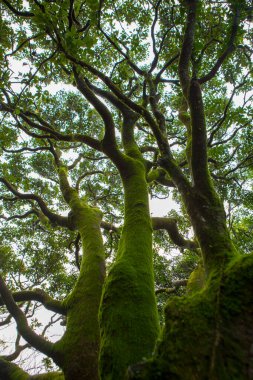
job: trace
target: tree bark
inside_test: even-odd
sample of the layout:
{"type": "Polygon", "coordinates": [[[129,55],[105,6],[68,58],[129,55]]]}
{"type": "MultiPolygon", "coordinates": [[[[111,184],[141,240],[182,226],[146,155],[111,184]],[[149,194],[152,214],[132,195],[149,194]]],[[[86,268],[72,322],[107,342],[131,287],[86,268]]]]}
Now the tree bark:
{"type": "Polygon", "coordinates": [[[158,335],[158,317],[154,289],[154,283],[152,263],[152,229],[149,211],[147,186],[145,176],[145,166],[137,160],[130,158],[126,158],[125,169],[121,174],[125,193],[125,219],[118,251],[115,263],[109,273],[106,282],[102,300],[101,313],[101,340],[100,371],[102,380],[116,380],[123,379],[129,365],[151,355],[158,335]]]}
{"type": "Polygon", "coordinates": [[[103,243],[100,228],[102,213],[97,209],[88,206],[77,197],[70,202],[73,213],[73,220],[81,236],[83,252],[79,277],[73,290],[64,302],[67,310],[67,326],[65,334],[60,341],[56,343],[55,348],[60,357],[59,364],[63,371],[65,376],[65,380],[94,380],[98,379],[98,360],[100,340],[100,336],[98,320],[98,313],[105,273],[105,263],[103,243]]]}
{"type": "Polygon", "coordinates": [[[205,379],[214,380],[249,380],[253,378],[253,330],[252,326],[253,308],[253,286],[252,282],[253,270],[253,255],[245,255],[233,259],[224,269],[222,278],[214,280],[200,292],[180,298],[175,297],[169,301],[165,310],[166,324],[154,358],[148,362],[138,364],[129,369],[128,379],[163,380],[201,380],[205,379]]]}

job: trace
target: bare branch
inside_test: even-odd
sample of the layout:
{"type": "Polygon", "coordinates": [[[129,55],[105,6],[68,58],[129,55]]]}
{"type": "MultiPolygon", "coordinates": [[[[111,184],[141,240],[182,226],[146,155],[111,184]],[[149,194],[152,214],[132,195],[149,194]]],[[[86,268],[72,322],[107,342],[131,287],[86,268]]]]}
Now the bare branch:
{"type": "Polygon", "coordinates": [[[176,220],[173,218],[169,218],[151,217],[153,229],[156,230],[163,229],[167,231],[173,243],[180,247],[186,249],[195,250],[199,247],[195,241],[188,240],[183,238],[184,237],[180,234],[178,229],[176,220]]]}
{"type": "Polygon", "coordinates": [[[187,279],[183,279],[185,280],[180,280],[174,281],[172,285],[174,287],[170,288],[160,288],[156,289],[155,293],[156,295],[162,293],[170,294],[175,293],[177,289],[181,286],[186,286],[188,281],[187,279]]]}
{"type": "MultiPolygon", "coordinates": [[[[159,72],[157,73],[155,81],[157,82],[155,83],[159,83],[161,80],[162,82],[161,77],[162,75],[167,68],[171,65],[179,58],[180,54],[178,52],[177,54],[167,61],[159,72]]],[[[178,82],[177,80],[177,82],[176,85],[178,82]]]]}
{"type": "Polygon", "coordinates": [[[18,334],[15,342],[15,351],[8,355],[1,356],[3,357],[2,358],[9,361],[13,361],[13,360],[17,359],[21,352],[27,348],[31,347],[30,346],[28,343],[23,345],[19,345],[21,336],[22,335],[18,334]]]}
{"type": "Polygon", "coordinates": [[[32,137],[39,138],[50,138],[54,139],[58,141],[77,142],[81,142],[86,144],[91,147],[99,151],[103,151],[101,142],[89,136],[80,134],[64,134],[57,131],[38,115],[30,111],[22,112],[21,110],[18,116],[30,126],[38,130],[49,133],[46,135],[39,135],[31,132],[21,125],[17,118],[15,114],[15,108],[9,106],[2,102],[0,104],[0,110],[10,112],[17,122],[19,128],[32,137]],[[30,119],[32,117],[39,120],[40,124],[37,123],[30,119]]]}
{"type": "Polygon", "coordinates": [[[36,210],[30,210],[25,213],[23,214],[18,214],[7,217],[3,215],[0,215],[0,219],[5,219],[3,220],[9,221],[15,219],[24,219],[33,214],[34,214],[38,215],[37,214],[36,210]]]}
{"type": "Polygon", "coordinates": [[[2,146],[3,151],[7,153],[15,153],[13,154],[17,153],[30,152],[34,152],[47,151],[50,149],[47,147],[40,147],[34,148],[24,147],[17,150],[7,149],[3,147],[2,146]]]}
{"type": "Polygon", "coordinates": [[[237,6],[235,10],[234,16],[232,22],[231,33],[228,44],[226,48],[218,59],[213,67],[208,74],[199,79],[199,83],[203,84],[204,83],[210,80],[215,76],[225,60],[235,49],[235,42],[238,30],[238,29],[240,18],[239,19],[240,13],[239,6],[237,6]]]}
{"type": "Polygon", "coordinates": [[[4,326],[10,323],[11,319],[12,319],[12,315],[10,313],[4,320],[0,321],[0,327],[3,326],[4,326]]]}
{"type": "Polygon", "coordinates": [[[17,324],[17,328],[19,332],[22,336],[29,344],[43,353],[48,356],[53,357],[53,349],[54,345],[40,336],[35,333],[29,326],[26,319],[25,315],[21,309],[17,306],[10,291],[7,287],[0,274],[0,292],[2,299],[6,306],[9,312],[15,320],[17,324]]]}
{"type": "Polygon", "coordinates": [[[120,48],[118,44],[114,42],[112,38],[102,29],[100,20],[101,16],[102,5],[102,1],[100,1],[99,15],[98,20],[98,28],[110,44],[113,48],[121,54],[129,65],[134,71],[140,75],[144,75],[145,73],[145,71],[141,70],[135,63],[131,61],[130,57],[120,48]]]}
{"type": "Polygon", "coordinates": [[[102,171],[96,170],[92,171],[90,171],[83,174],[77,179],[76,186],[75,185],[76,190],[79,190],[80,184],[81,182],[85,177],[97,174],[106,174],[102,171]]]}
{"type": "Polygon", "coordinates": [[[14,195],[21,199],[28,200],[33,200],[37,202],[41,210],[46,217],[53,223],[55,223],[60,226],[67,227],[71,229],[73,228],[67,217],[64,217],[54,213],[49,210],[46,204],[42,198],[36,194],[22,193],[16,190],[13,185],[4,178],[0,177],[0,182],[4,184],[14,195]]]}

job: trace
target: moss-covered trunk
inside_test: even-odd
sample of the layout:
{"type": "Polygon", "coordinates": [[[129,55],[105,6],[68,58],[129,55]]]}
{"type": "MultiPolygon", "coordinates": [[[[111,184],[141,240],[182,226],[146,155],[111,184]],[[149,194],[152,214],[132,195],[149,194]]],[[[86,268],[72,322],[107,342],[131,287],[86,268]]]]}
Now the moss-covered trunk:
{"type": "Polygon", "coordinates": [[[163,380],[249,380],[253,378],[253,330],[252,326],[253,310],[253,255],[235,257],[225,268],[221,282],[215,278],[200,291],[181,298],[177,297],[172,298],[168,303],[165,310],[166,324],[154,358],[148,362],[136,365],[132,369],[128,379],[163,380]]]}
{"type": "Polygon", "coordinates": [[[253,330],[252,326],[253,308],[253,255],[239,255],[230,238],[226,223],[225,214],[222,204],[210,185],[210,193],[208,197],[196,192],[187,199],[186,206],[190,217],[201,249],[203,261],[199,268],[193,272],[190,278],[187,294],[183,297],[174,297],[170,299],[165,309],[165,326],[154,357],[148,361],[134,365],[129,372],[128,379],[165,380],[240,380],[253,379],[253,330]]]}
{"type": "Polygon", "coordinates": [[[223,205],[216,193],[211,183],[210,184],[210,188],[208,194],[203,194],[198,191],[192,191],[192,193],[185,202],[189,216],[191,220],[194,231],[200,247],[204,263],[204,266],[207,276],[213,268],[220,267],[222,262],[228,262],[236,253],[236,249],[232,243],[228,229],[226,225],[226,217],[223,205]]]}
{"type": "Polygon", "coordinates": [[[106,281],[101,309],[101,379],[106,380],[116,380],[123,379],[129,365],[151,355],[158,333],[158,319],[154,289],[154,283],[152,263],[152,229],[149,211],[147,186],[145,176],[145,167],[135,159],[128,159],[122,177],[125,194],[125,219],[116,260],[110,272],[106,281]]]}
{"type": "Polygon", "coordinates": [[[101,216],[101,212],[97,209],[86,206],[82,201],[77,198],[71,204],[74,222],[81,236],[82,246],[83,251],[80,272],[78,279],[73,290],[68,297],[65,302],[67,310],[67,326],[66,331],[63,337],[56,345],[56,349],[60,355],[60,365],[63,370],[66,380],[94,380],[98,379],[98,362],[100,335],[98,321],[98,313],[104,279],[105,272],[104,253],[103,244],[100,228],[101,216]]]}

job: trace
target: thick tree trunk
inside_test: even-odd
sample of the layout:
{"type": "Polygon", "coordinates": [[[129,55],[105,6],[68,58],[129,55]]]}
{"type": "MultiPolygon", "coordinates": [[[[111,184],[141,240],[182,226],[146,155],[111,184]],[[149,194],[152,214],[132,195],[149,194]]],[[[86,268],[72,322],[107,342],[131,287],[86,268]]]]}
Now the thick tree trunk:
{"type": "Polygon", "coordinates": [[[252,326],[253,310],[253,255],[239,255],[236,250],[230,238],[226,223],[225,213],[221,202],[210,184],[209,195],[205,196],[199,192],[194,192],[190,195],[185,203],[190,217],[201,249],[203,261],[202,265],[193,272],[189,280],[188,293],[183,297],[173,297],[168,303],[165,309],[165,326],[154,357],[149,361],[130,367],[128,371],[128,379],[163,380],[248,380],[253,379],[253,330],[252,326]]]}
{"type": "Polygon", "coordinates": [[[67,310],[67,326],[66,331],[62,339],[56,343],[55,349],[59,354],[60,359],[59,364],[63,370],[65,376],[65,380],[94,380],[98,379],[98,360],[100,339],[100,335],[98,321],[98,313],[105,273],[104,251],[102,238],[100,229],[101,213],[98,209],[88,207],[79,200],[75,199],[76,204],[72,204],[72,209],[74,213],[73,218],[81,236],[83,249],[83,253],[79,277],[73,290],[68,297],[65,302],[67,310]]]}
{"type": "Polygon", "coordinates": [[[214,278],[200,291],[181,298],[175,297],[169,301],[165,310],[166,322],[161,341],[156,351],[155,358],[148,362],[136,365],[129,369],[129,379],[162,380],[202,380],[206,379],[215,380],[249,380],[253,378],[253,330],[252,326],[253,310],[253,255],[235,257],[224,269],[222,278],[214,278]]]}
{"type": "Polygon", "coordinates": [[[101,310],[101,380],[116,380],[123,379],[129,365],[151,355],[154,348],[158,333],[158,317],[154,289],[154,283],[152,263],[152,229],[149,211],[147,186],[145,176],[145,169],[143,164],[133,159],[127,159],[128,161],[125,171],[122,175],[125,194],[125,221],[116,260],[107,278],[104,291],[101,310]]]}

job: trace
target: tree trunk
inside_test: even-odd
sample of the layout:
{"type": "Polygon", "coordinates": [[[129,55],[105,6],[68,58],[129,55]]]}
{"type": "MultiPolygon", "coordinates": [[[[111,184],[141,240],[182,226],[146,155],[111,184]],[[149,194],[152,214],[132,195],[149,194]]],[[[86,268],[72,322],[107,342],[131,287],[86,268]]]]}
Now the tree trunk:
{"type": "Polygon", "coordinates": [[[100,335],[98,321],[98,313],[105,273],[104,251],[102,238],[100,229],[101,217],[101,212],[97,209],[89,207],[84,204],[79,200],[75,200],[76,204],[72,206],[74,222],[81,236],[83,252],[79,277],[73,290],[65,301],[67,309],[67,326],[66,331],[62,339],[56,343],[55,348],[60,357],[59,364],[63,371],[65,376],[65,380],[94,380],[98,379],[98,360],[100,339],[100,335]]]}
{"type": "Polygon", "coordinates": [[[203,290],[181,298],[175,297],[169,301],[165,309],[166,323],[161,339],[156,351],[155,358],[148,362],[139,364],[129,369],[129,379],[164,380],[202,380],[206,379],[213,380],[249,380],[253,378],[253,329],[252,325],[253,311],[253,255],[235,257],[224,269],[222,278],[217,278],[208,283],[203,290]]]}
{"type": "Polygon", "coordinates": [[[158,316],[154,291],[154,283],[152,263],[152,230],[149,212],[148,196],[144,165],[138,161],[130,158],[126,160],[126,168],[122,175],[125,194],[125,219],[116,260],[107,278],[104,291],[101,310],[101,355],[100,360],[101,380],[118,380],[124,378],[129,365],[151,355],[154,348],[158,333],[158,316]]]}
{"type": "Polygon", "coordinates": [[[186,204],[202,254],[203,264],[193,272],[189,280],[188,293],[183,297],[174,297],[170,299],[165,309],[165,326],[154,357],[149,361],[137,364],[128,369],[128,379],[135,380],[140,379],[151,380],[248,380],[253,379],[253,329],[252,325],[253,311],[253,255],[239,255],[236,250],[231,240],[226,226],[225,213],[222,204],[210,186],[211,193],[206,197],[196,192],[193,196],[189,197],[186,204]]]}

